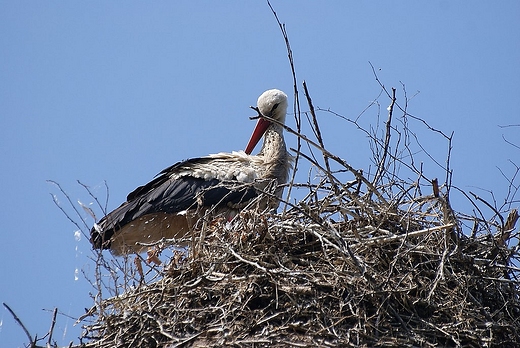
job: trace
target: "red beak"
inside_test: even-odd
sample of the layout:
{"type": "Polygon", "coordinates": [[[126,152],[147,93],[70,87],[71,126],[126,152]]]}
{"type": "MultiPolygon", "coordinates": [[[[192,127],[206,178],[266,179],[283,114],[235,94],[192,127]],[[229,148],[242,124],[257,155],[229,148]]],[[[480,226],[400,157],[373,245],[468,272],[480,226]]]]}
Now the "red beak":
{"type": "Polygon", "coordinates": [[[266,120],[262,118],[259,118],[259,119],[254,130],[248,143],[245,150],[245,153],[249,155],[253,150],[269,126],[270,126],[271,122],[266,120]]]}

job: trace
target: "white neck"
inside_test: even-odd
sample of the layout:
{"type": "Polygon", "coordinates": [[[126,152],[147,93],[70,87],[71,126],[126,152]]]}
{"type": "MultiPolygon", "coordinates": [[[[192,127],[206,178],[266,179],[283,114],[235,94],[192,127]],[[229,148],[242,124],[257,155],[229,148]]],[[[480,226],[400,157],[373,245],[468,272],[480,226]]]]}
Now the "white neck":
{"type": "Polygon", "coordinates": [[[290,156],[287,151],[283,135],[283,127],[277,124],[272,124],[265,132],[263,145],[259,155],[264,157],[264,162],[266,167],[265,178],[272,178],[277,180],[279,185],[287,182],[289,172],[291,165],[290,156]]]}

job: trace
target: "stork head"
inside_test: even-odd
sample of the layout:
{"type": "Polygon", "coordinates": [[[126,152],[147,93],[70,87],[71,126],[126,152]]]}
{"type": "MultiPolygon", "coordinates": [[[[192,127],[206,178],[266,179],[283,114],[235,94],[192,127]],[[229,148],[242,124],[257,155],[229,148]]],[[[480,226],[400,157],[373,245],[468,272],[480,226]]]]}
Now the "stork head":
{"type": "MultiPolygon", "coordinates": [[[[261,115],[271,118],[284,124],[288,105],[288,99],[285,93],[277,89],[272,89],[264,92],[258,99],[257,104],[257,108],[261,115]]],[[[271,122],[263,118],[259,118],[258,122],[248,143],[245,152],[250,155],[254,148],[265,132],[271,124],[271,122]]]]}
{"type": "Polygon", "coordinates": [[[286,122],[285,121],[286,113],[288,105],[287,96],[284,92],[276,89],[272,89],[266,91],[259,97],[257,102],[257,106],[261,114],[268,117],[272,118],[282,123],[286,122]]]}

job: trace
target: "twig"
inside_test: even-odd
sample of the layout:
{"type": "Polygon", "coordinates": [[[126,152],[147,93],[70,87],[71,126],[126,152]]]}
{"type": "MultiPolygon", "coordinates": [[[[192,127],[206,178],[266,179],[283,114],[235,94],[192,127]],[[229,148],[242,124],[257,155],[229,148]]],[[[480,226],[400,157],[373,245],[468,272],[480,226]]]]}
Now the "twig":
{"type": "Polygon", "coordinates": [[[3,303],[3,305],[11,314],[16,322],[21,326],[27,337],[30,343],[31,348],[34,347],[36,347],[36,342],[31,336],[28,330],[19,318],[9,306],[5,303],[3,303]]]}
{"type": "MultiPolygon", "coordinates": [[[[322,148],[325,148],[323,140],[316,116],[315,111],[307,86],[306,81],[303,81],[304,93],[306,97],[313,123],[313,129],[317,138],[318,142],[322,148]]],[[[328,172],[331,172],[330,163],[329,165],[328,157],[324,154],[323,154],[325,165],[326,168],[328,172]]]]}
{"type": "Polygon", "coordinates": [[[431,298],[431,297],[434,293],[439,283],[444,276],[444,270],[446,257],[448,253],[448,246],[446,242],[446,234],[445,234],[443,239],[444,243],[444,246],[442,254],[439,265],[438,266],[435,278],[432,283],[431,288],[426,299],[426,301],[430,302],[431,298]]]}
{"type": "Polygon", "coordinates": [[[99,200],[92,192],[89,187],[78,180],[77,179],[78,184],[80,184],[88,193],[92,199],[94,199],[98,206],[101,210],[104,215],[108,214],[107,213],[107,208],[110,195],[109,187],[108,186],[106,181],[104,181],[104,184],[106,193],[106,197],[104,207],[99,200]]]}
{"type": "MultiPolygon", "coordinates": [[[[81,217],[81,215],[74,204],[73,203],[69,196],[63,189],[60,184],[53,180],[47,180],[47,182],[51,183],[57,186],[61,192],[66,198],[68,201],[70,205],[74,210],[80,219],[84,224],[87,229],[89,229],[89,227],[86,223],[81,217]]],[[[79,228],[78,224],[73,221],[74,224],[79,228]]],[[[72,221],[72,219],[68,216],[66,217],[70,218],[68,219],[72,221]]],[[[57,203],[56,200],[55,203],[57,203]]]]}
{"type": "Polygon", "coordinates": [[[386,122],[385,141],[383,147],[383,153],[379,162],[376,173],[372,182],[373,185],[377,185],[377,183],[384,172],[385,168],[386,159],[388,152],[390,144],[391,132],[391,125],[393,113],[394,106],[396,101],[396,89],[392,87],[392,93],[391,102],[388,108],[388,118],[386,122]]]}
{"type": "Polygon", "coordinates": [[[520,146],[506,139],[504,135],[502,135],[503,140],[508,144],[518,149],[520,149],[520,146]]]}
{"type": "MultiPolygon", "coordinates": [[[[308,91],[307,85],[305,81],[303,81],[304,93],[305,94],[312,118],[313,129],[317,138],[318,142],[323,149],[325,149],[323,140],[316,115],[312,100],[308,91]]],[[[322,152],[323,158],[325,165],[326,170],[325,172],[329,177],[333,177],[330,165],[328,156],[322,152]]],[[[339,195],[340,191],[336,184],[335,185],[335,180],[331,180],[332,186],[336,194],[339,195]]]]}
{"type": "Polygon", "coordinates": [[[82,229],[75,220],[73,220],[59,203],[58,199],[57,198],[54,194],[50,194],[52,198],[55,205],[62,211],[69,221],[75,225],[78,229],[78,230],[82,231],[82,229]]]}
{"type": "Polygon", "coordinates": [[[51,344],[53,332],[56,322],[57,312],[58,314],[58,308],[54,308],[52,318],[51,325],[48,334],[49,337],[48,338],[47,345],[50,346],[51,344]]]}
{"type": "Polygon", "coordinates": [[[390,236],[374,237],[363,241],[359,243],[354,244],[353,247],[364,247],[379,244],[378,245],[391,243],[402,239],[411,238],[419,236],[440,230],[454,227],[457,224],[453,223],[449,223],[444,225],[420,230],[400,235],[390,236]]]}
{"type": "Polygon", "coordinates": [[[505,229],[504,228],[505,222],[502,216],[498,210],[492,205],[485,200],[480,197],[474,193],[470,191],[468,192],[478,201],[480,201],[490,208],[500,220],[501,222],[501,230],[505,229]]]}
{"type": "Polygon", "coordinates": [[[242,257],[237,253],[230,247],[228,247],[228,249],[233,255],[234,256],[241,261],[250,265],[260,270],[265,273],[270,273],[270,271],[264,267],[255,262],[247,260],[242,257]]]}
{"type": "Polygon", "coordinates": [[[199,333],[193,335],[183,340],[182,341],[170,346],[171,348],[175,348],[185,346],[185,344],[195,339],[202,334],[203,334],[203,332],[199,332],[199,333]]]}
{"type": "MultiPolygon", "coordinates": [[[[294,98],[294,105],[293,103],[294,115],[297,132],[301,134],[301,114],[299,98],[298,86],[292,50],[290,44],[289,39],[285,25],[281,23],[276,12],[269,1],[267,0],[267,3],[276,20],[284,39],[285,44],[290,67],[293,80],[294,98]]],[[[296,174],[298,170],[299,156],[297,155],[294,161],[294,166],[290,183],[294,182],[296,174]]],[[[288,201],[291,195],[292,185],[289,185],[286,196],[288,201]]],[[[299,151],[301,148],[301,139],[297,137],[297,147],[299,151]]]]}

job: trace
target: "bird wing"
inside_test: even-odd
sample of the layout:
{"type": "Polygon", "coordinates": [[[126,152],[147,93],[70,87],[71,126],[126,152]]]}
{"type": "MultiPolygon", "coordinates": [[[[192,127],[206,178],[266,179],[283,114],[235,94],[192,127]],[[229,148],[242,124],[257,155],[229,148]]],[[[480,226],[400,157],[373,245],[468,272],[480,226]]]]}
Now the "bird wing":
{"type": "Polygon", "coordinates": [[[156,213],[175,214],[182,213],[190,208],[216,206],[235,206],[255,198],[259,194],[252,184],[255,180],[261,167],[256,156],[249,156],[242,152],[234,152],[230,154],[224,153],[179,162],[163,170],[150,182],[137,188],[127,196],[127,201],[113,211],[108,214],[97,224],[91,229],[91,242],[97,248],[110,248],[110,240],[115,233],[129,223],[147,215],[156,213]]]}

